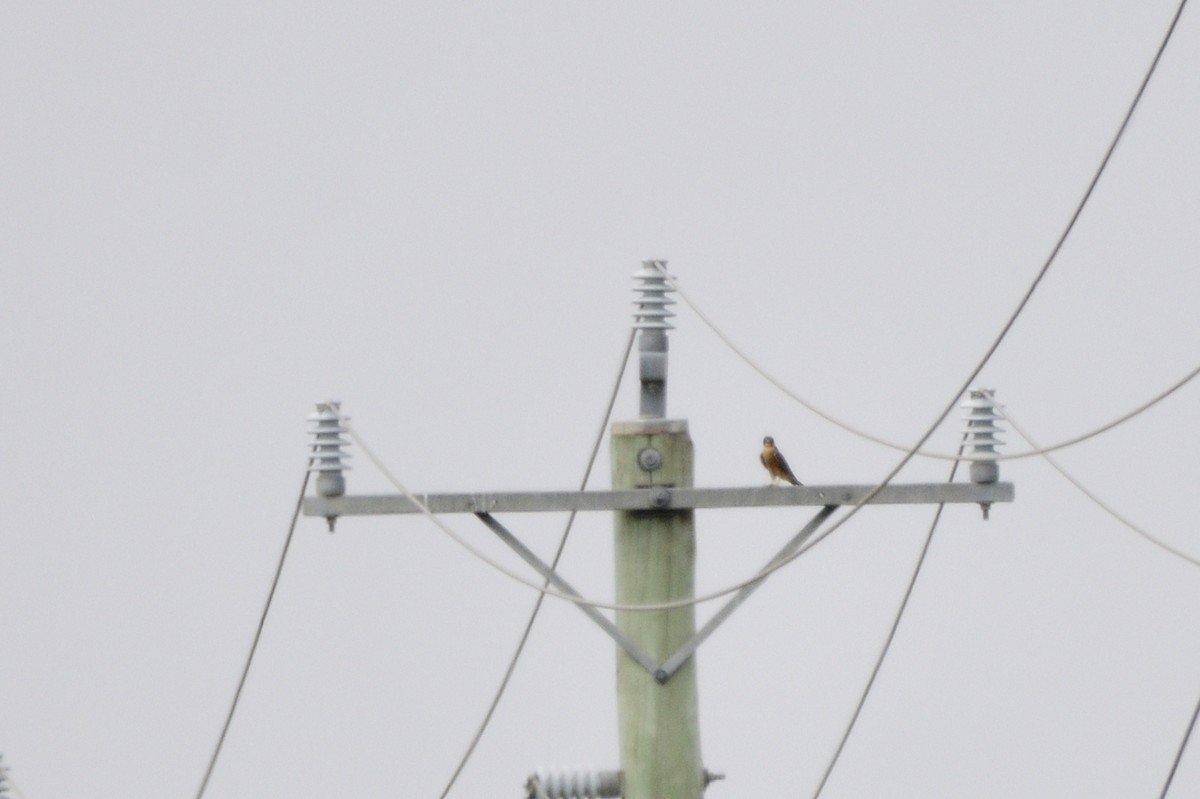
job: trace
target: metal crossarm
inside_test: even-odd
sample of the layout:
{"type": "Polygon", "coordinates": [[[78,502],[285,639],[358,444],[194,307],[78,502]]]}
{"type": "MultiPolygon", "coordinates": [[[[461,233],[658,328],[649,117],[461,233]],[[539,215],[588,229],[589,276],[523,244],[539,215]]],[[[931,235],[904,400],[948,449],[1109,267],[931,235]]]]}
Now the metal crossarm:
{"type": "MultiPolygon", "coordinates": [[[[584,491],[420,494],[411,496],[398,494],[305,498],[303,511],[306,516],[330,517],[364,515],[423,513],[422,506],[432,513],[471,513],[672,510],[747,507],[857,505],[877,487],[868,485],[832,485],[828,486],[773,486],[718,488],[676,488],[663,486],[607,491],[584,491]]],[[[987,504],[1014,501],[1013,483],[997,482],[986,484],[965,483],[893,484],[885,486],[869,500],[871,505],[900,504],[987,504]]]]}
{"type": "MultiPolygon", "coordinates": [[[[582,596],[490,514],[496,512],[629,511],[659,512],[698,509],[799,506],[816,505],[822,508],[763,568],[768,569],[792,556],[839,506],[860,504],[877,487],[856,485],[772,487],[741,488],[676,488],[669,486],[603,491],[473,493],[408,495],[396,494],[305,498],[304,515],[330,517],[361,515],[431,513],[473,513],[504,542],[560,592],[582,600],[582,596]]],[[[577,601],[576,605],[660,683],[666,683],[728,616],[764,582],[760,579],[740,589],[697,633],[660,664],[618,629],[616,624],[594,607],[577,601]]],[[[885,486],[871,498],[869,504],[979,503],[983,505],[1014,500],[1013,484],[1000,482],[987,484],[963,483],[903,484],[885,486]]]]}

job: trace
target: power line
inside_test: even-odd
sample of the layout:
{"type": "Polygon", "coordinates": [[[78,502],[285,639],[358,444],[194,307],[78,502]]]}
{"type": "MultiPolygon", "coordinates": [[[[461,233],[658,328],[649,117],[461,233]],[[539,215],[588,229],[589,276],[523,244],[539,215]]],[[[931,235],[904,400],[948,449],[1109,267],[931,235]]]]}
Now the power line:
{"type": "MultiPolygon", "coordinates": [[[[912,574],[888,634],[854,711],[813,795],[813,799],[817,799],[820,795],[838,761],[851,733],[855,726],[891,646],[915,585],[924,563],[944,508],[944,504],[939,504],[936,510],[912,574]]],[[[953,482],[960,462],[956,460],[951,468],[947,482],[953,482]]],[[[961,444],[959,451],[960,457],[964,448],[961,444]]]]}
{"type": "MultiPolygon", "coordinates": [[[[985,358],[986,363],[1052,264],[1075,225],[1098,183],[1139,104],[1169,42],[1188,0],[1181,0],[1150,65],[1099,165],[1069,220],[1026,295],[985,358]]],[[[770,374],[739,348],[699,310],[671,276],[667,275],[668,281],[680,296],[706,325],[736,354],[763,377],[810,411],[849,433],[903,452],[908,448],[873,435],[841,421],[822,410],[788,388],[770,374]]],[[[1047,451],[1067,446],[1081,441],[1120,423],[1124,418],[1091,434],[1048,448],[1047,451]]],[[[952,460],[955,456],[921,451],[922,456],[952,460]]],[[[1200,372],[1199,368],[1173,388],[1177,388],[1200,372]]],[[[1040,454],[1030,452],[1019,456],[1011,455],[1006,459],[1040,454]]],[[[902,462],[907,464],[911,454],[902,462]]]]}
{"type": "MultiPolygon", "coordinates": [[[[399,481],[361,439],[345,417],[337,414],[347,432],[359,445],[386,478],[425,515],[454,540],[477,557],[511,578],[545,594],[550,594],[577,604],[616,610],[664,610],[696,604],[723,596],[762,579],[789,564],[817,545],[853,517],[861,508],[882,491],[921,449],[953,409],[959,398],[964,395],[994,354],[1025,308],[1057,257],[1091,196],[1136,109],[1170,39],[1187,0],[1182,0],[1149,68],[1100,164],[1048,256],[1014,310],[980,360],[934,422],[882,481],[845,515],[790,556],[763,569],[752,577],[734,586],[691,599],[641,605],[622,605],[591,600],[565,594],[529,581],[479,552],[435,515],[399,481]]],[[[663,269],[659,267],[667,282],[678,292],[674,279],[663,269]]],[[[832,422],[837,421],[821,413],[832,422]]]]}
{"type": "Polygon", "coordinates": [[[295,531],[306,491],[310,473],[306,470],[284,544],[259,621],[222,729],[196,795],[196,799],[202,799],[220,754],[248,676],[251,665],[262,635],[266,619],[272,603],[295,531]]]}
{"type": "MultiPolygon", "coordinates": [[[[1089,499],[1124,525],[1151,543],[1172,554],[1196,566],[1200,566],[1199,560],[1163,542],[1126,518],[1101,499],[1065,470],[1058,461],[1043,451],[1043,456],[1047,462],[1089,499]]],[[[1030,445],[1036,447],[1036,443],[1022,427],[1012,416],[1009,410],[1005,409],[1001,411],[1006,419],[1017,433],[1023,437],[1030,445]]]]}
{"type": "MultiPolygon", "coordinates": [[[[349,434],[394,486],[436,525],[478,558],[512,579],[538,591],[579,604],[608,609],[631,610],[652,610],[665,609],[712,600],[736,591],[768,575],[788,562],[781,563],[731,587],[695,598],[690,603],[683,601],[648,606],[621,605],[565,594],[527,580],[512,572],[472,547],[425,507],[423,503],[395,478],[383,463],[350,425],[345,417],[340,417],[349,434]]],[[[1176,383],[1143,404],[1092,432],[1049,447],[1039,447],[1027,438],[1033,450],[1015,455],[998,455],[995,460],[1004,460],[1035,455],[1043,455],[1099,435],[1145,412],[1184,386],[1200,373],[1200,367],[1196,367],[1176,383]]],[[[944,456],[921,451],[927,456],[940,458],[944,456]]],[[[943,457],[958,459],[957,455],[947,455],[943,457]]],[[[1118,519],[1125,520],[1110,509],[1118,519]]],[[[1176,553],[1189,560],[1188,556],[1176,553]]]]}
{"type": "MultiPolygon", "coordinates": [[[[963,395],[990,359],[1018,318],[1052,265],[1093,191],[1149,81],[1173,32],[1187,0],[1182,0],[1179,7],[1144,79],[1120,127],[1091,182],[1050,254],[1018,305],[994,341],[951,402],[917,444],[911,448],[876,490],[880,490],[911,460],[950,412],[958,398],[963,395]]],[[[881,655],[845,734],[834,755],[814,796],[818,796],[827,779],[847,739],[882,662],[881,655]]],[[[856,513],[870,499],[869,495],[863,502],[852,509],[849,514],[828,528],[793,557],[797,557],[817,545],[856,513]]],[[[931,527],[931,531],[909,587],[910,593],[936,527],[931,527]]],[[[885,655],[902,615],[898,614],[883,651],[885,655]]],[[[1187,732],[1189,736],[1197,715],[1200,715],[1200,703],[1187,732]]],[[[900,610],[907,604],[909,593],[906,594],[900,610]]],[[[1174,766],[1166,786],[1175,772],[1174,766]]],[[[940,506],[934,524],[940,516],[940,506]]],[[[1181,748],[1176,764],[1183,753],[1181,748]]]]}
{"type": "Polygon", "coordinates": [[[979,362],[942,412],[916,444],[908,450],[901,460],[873,491],[868,494],[844,516],[812,539],[803,548],[765,572],[781,568],[818,545],[851,518],[889,483],[921,449],[953,409],[959,397],[965,394],[994,354],[1025,308],[1057,257],[1093,192],[1126,128],[1149,82],[1174,31],[1187,0],[1182,0],[1143,80],[1099,166],[1065,227],[1045,261],[1013,312],[979,362]]]}
{"type": "Polygon", "coordinates": [[[1034,449],[1027,452],[1007,456],[1001,455],[997,456],[996,460],[1009,460],[1037,455],[1045,456],[1049,453],[1075,445],[1096,437],[1128,421],[1150,409],[1174,393],[1200,374],[1200,364],[1182,378],[1162,392],[1132,410],[1101,426],[1088,433],[1069,439],[1047,447],[1039,447],[1031,441],[1027,440],[1034,449]]]}
{"type": "MultiPolygon", "coordinates": [[[[774,376],[742,349],[704,313],[677,283],[675,278],[671,278],[674,289],[703,323],[733,352],[757,373],[791,399],[833,425],[864,439],[895,450],[906,451],[909,447],[888,440],[851,425],[832,416],[811,403],[774,376]]],[[[1200,364],[1183,377],[1155,396],[1128,412],[1090,431],[1045,447],[1039,447],[1023,452],[996,455],[994,460],[1016,460],[1042,455],[1079,444],[1105,433],[1145,412],[1177,391],[1200,375],[1200,364]]],[[[916,454],[924,458],[954,461],[960,456],[954,454],[921,450],[916,454]]]]}
{"type": "Polygon", "coordinates": [[[1160,795],[1160,799],[1165,799],[1170,788],[1190,737],[1195,727],[1199,715],[1200,717],[1200,701],[1198,701],[1193,712],[1184,736],[1171,767],[1160,795]]]}
{"type": "MultiPolygon", "coordinates": [[[[529,637],[546,595],[544,591],[538,593],[529,617],[495,695],[487,710],[479,727],[439,798],[445,799],[448,795],[481,739],[505,691],[529,637]]],[[[580,486],[581,491],[586,489],[613,411],[635,338],[635,331],[631,330],[628,338],[617,374],[580,486]]],[[[550,566],[552,571],[557,568],[578,511],[571,510],[550,566]]],[[[541,588],[547,589],[550,581],[546,580],[541,588]]]]}

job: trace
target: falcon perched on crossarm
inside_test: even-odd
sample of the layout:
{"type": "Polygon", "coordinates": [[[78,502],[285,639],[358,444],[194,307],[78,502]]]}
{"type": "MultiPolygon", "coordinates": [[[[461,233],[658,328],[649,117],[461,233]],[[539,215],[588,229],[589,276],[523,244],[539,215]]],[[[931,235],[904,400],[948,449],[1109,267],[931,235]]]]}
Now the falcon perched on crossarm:
{"type": "Polygon", "coordinates": [[[774,439],[770,436],[766,436],[763,440],[763,446],[760,456],[761,461],[768,471],[771,477],[771,483],[774,484],[776,480],[783,480],[793,485],[799,486],[803,484],[795,477],[783,455],[775,445],[774,439]]]}

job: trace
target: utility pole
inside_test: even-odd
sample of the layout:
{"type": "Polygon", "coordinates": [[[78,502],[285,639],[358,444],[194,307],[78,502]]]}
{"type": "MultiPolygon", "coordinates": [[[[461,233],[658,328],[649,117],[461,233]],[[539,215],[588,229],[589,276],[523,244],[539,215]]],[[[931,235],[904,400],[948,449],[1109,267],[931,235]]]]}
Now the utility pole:
{"type": "MultiPolygon", "coordinates": [[[[698,717],[698,698],[695,658],[690,658],[668,682],[663,683],[618,647],[616,672],[619,747],[625,799],[700,799],[704,787],[698,717]]],[[[610,433],[612,488],[693,488],[693,448],[685,420],[665,420],[668,318],[672,315],[667,307],[664,263],[647,261],[635,278],[640,284],[634,327],[638,330],[641,421],[613,423],[610,433]]],[[[655,511],[619,511],[614,514],[615,580],[617,604],[642,605],[692,599],[694,593],[696,543],[693,511],[687,508],[655,511]]],[[[696,634],[694,605],[651,611],[616,611],[618,630],[657,662],[664,661],[696,634]]]]}
{"type": "Polygon", "coordinates": [[[311,470],[318,473],[317,496],[304,499],[304,515],[325,517],[331,530],[338,517],[375,514],[472,513],[562,594],[580,597],[567,581],[540,559],[493,515],[500,512],[609,511],[614,515],[615,605],[634,606],[681,602],[678,606],[649,610],[618,609],[614,622],[586,602],[576,606],[617,643],[616,673],[620,771],[558,774],[538,771],[528,779],[528,796],[534,799],[617,796],[627,799],[700,799],[713,776],[702,766],[695,651],[767,577],[738,589],[698,632],[693,603],[696,545],[695,510],[707,507],[819,506],[817,514],[765,565],[772,568],[791,558],[839,506],[850,505],[979,503],[986,513],[993,503],[1013,501],[1013,484],[999,482],[995,460],[998,428],[993,391],[972,391],[963,457],[972,463],[970,483],[804,486],[733,488],[695,488],[693,484],[693,447],[686,420],[666,418],[666,398],[670,289],[664,261],[645,261],[635,277],[640,389],[639,420],[613,422],[610,428],[612,491],[344,496],[343,464],[346,427],[337,402],[321,403],[312,417],[311,470]]]}
{"type": "MultiPolygon", "coordinates": [[[[689,658],[665,684],[618,647],[616,672],[619,747],[625,799],[700,799],[703,792],[703,766],[701,762],[695,658],[689,658]]],[[[614,517],[616,603],[640,606],[693,598],[696,547],[693,510],[689,509],[617,511],[614,517]]],[[[611,431],[613,489],[664,486],[691,488],[693,479],[692,444],[684,421],[649,420],[613,424],[611,431]]],[[[662,662],[696,634],[694,606],[649,611],[617,610],[616,628],[657,662],[662,662]]]]}

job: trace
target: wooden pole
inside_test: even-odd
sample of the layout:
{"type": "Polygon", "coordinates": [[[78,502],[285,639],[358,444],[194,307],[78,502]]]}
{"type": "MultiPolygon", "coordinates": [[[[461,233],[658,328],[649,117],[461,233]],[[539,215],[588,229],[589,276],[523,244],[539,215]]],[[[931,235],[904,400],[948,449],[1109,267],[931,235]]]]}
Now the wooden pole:
{"type": "MultiPolygon", "coordinates": [[[[621,769],[624,775],[624,799],[700,799],[704,789],[703,767],[700,753],[697,687],[694,655],[664,685],[619,647],[616,668],[621,769]]],[[[691,598],[694,592],[695,536],[692,510],[620,511],[615,513],[615,575],[617,603],[644,604],[691,598]]],[[[614,423],[611,438],[613,489],[666,485],[685,488],[693,486],[693,451],[685,420],[656,420],[614,423]]],[[[617,611],[616,624],[621,631],[660,663],[695,634],[695,613],[691,605],[663,611],[617,611]]]]}

